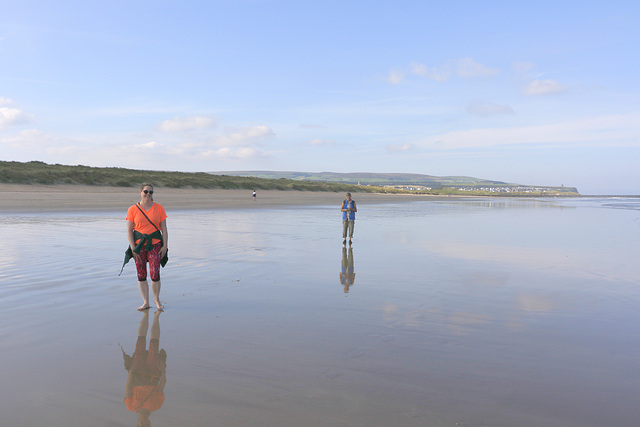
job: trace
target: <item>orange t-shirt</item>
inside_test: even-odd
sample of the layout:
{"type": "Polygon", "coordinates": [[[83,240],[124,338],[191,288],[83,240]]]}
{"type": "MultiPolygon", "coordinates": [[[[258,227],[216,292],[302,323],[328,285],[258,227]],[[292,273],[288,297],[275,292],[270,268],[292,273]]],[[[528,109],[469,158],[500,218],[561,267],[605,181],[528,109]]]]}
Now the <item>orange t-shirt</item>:
{"type": "Polygon", "coordinates": [[[133,411],[137,411],[143,408],[147,409],[151,412],[158,410],[163,405],[165,398],[164,394],[151,385],[133,386],[133,397],[125,397],[124,401],[128,410],[133,411]]]}
{"type": "MultiPolygon", "coordinates": [[[[141,208],[149,219],[160,229],[160,223],[166,219],[167,217],[165,210],[160,204],[154,202],[149,211],[144,210],[141,206],[139,210],[137,205],[133,205],[127,210],[126,220],[133,222],[135,230],[143,234],[151,234],[157,230],[145,217],[140,210],[141,208]]],[[[152,243],[155,244],[161,241],[158,239],[153,239],[152,243]]],[[[136,244],[138,243],[140,239],[136,240],[136,244]]]]}

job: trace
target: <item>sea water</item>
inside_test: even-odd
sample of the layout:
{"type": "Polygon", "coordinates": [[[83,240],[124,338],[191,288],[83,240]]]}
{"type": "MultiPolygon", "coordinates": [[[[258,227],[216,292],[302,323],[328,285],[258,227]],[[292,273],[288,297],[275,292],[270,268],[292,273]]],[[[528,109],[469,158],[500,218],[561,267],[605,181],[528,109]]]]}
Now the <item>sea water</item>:
{"type": "MultiPolygon", "coordinates": [[[[289,208],[168,212],[170,262],[162,271],[163,313],[146,315],[160,326],[159,345],[167,354],[163,404],[149,416],[153,426],[447,426],[451,425],[570,426],[637,425],[640,382],[638,372],[640,308],[640,198],[527,199],[513,198],[466,198],[359,206],[353,243],[342,245],[340,211],[334,206],[294,206],[289,208]]],[[[6,214],[0,217],[0,413],[2,426],[136,425],[137,416],[123,404],[127,375],[122,356],[134,353],[144,315],[134,309],[141,303],[132,262],[119,274],[126,244],[124,213],[73,213],[58,214],[6,214]]]]}

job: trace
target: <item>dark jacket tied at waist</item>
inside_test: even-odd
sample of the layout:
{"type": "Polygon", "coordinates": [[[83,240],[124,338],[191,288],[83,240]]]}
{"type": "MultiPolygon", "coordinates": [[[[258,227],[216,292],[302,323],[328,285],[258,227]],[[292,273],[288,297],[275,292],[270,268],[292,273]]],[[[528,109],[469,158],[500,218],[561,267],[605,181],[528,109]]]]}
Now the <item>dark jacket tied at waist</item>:
{"type": "MultiPolygon", "coordinates": [[[[135,230],[134,231],[134,241],[140,239],[140,240],[136,247],[132,250],[129,245],[125,252],[124,261],[119,275],[121,274],[125,266],[133,256],[133,251],[138,255],[144,244],[146,246],[146,250],[151,252],[153,244],[153,239],[158,239],[163,243],[163,238],[160,231],[156,231],[151,234],[143,234],[135,230]]],[[[168,251],[161,260],[161,266],[164,267],[168,261],[168,251]]]]}

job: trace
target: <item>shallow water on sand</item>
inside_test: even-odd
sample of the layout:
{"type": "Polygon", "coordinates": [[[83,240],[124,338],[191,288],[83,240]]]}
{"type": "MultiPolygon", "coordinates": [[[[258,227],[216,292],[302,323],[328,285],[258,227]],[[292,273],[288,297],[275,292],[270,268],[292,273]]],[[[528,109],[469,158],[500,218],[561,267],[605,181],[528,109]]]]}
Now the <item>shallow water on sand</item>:
{"type": "MultiPolygon", "coordinates": [[[[478,199],[360,205],[353,245],[342,246],[340,215],[335,205],[273,209],[169,212],[170,262],[162,272],[164,313],[141,314],[134,309],[140,304],[133,264],[118,277],[126,243],[124,214],[103,213],[8,215],[0,216],[0,426],[135,426],[137,417],[123,402],[128,375],[123,354],[132,355],[146,320],[159,331],[159,347],[166,352],[166,382],[163,402],[149,417],[152,426],[566,426],[638,425],[640,330],[639,199],[478,199]]],[[[149,346],[151,331],[142,341],[149,346]]]]}

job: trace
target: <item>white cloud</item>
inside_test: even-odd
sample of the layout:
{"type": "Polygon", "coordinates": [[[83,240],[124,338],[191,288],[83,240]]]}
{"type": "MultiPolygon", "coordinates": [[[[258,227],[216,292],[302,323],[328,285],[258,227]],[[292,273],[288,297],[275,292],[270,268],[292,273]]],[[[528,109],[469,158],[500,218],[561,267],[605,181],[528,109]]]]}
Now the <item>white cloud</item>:
{"type": "Polygon", "coordinates": [[[640,112],[631,114],[596,117],[551,124],[513,128],[490,128],[455,131],[433,136],[419,144],[421,147],[438,150],[469,148],[482,148],[503,145],[534,144],[559,144],[585,146],[627,146],[640,147],[640,112]]]}
{"type": "Polygon", "coordinates": [[[321,139],[314,139],[310,141],[309,140],[308,145],[313,146],[326,146],[335,145],[335,141],[330,139],[325,140],[321,139]]]}
{"type": "Polygon", "coordinates": [[[159,145],[158,143],[154,141],[150,141],[150,142],[139,144],[136,146],[143,149],[153,149],[159,147],[159,145]]]}
{"type": "Polygon", "coordinates": [[[404,79],[404,77],[405,77],[403,72],[398,70],[391,70],[386,80],[390,83],[393,84],[397,84],[401,83],[404,79]]]}
{"type": "Polygon", "coordinates": [[[554,80],[548,79],[550,80],[534,80],[529,83],[524,87],[522,91],[524,95],[531,96],[548,95],[560,93],[564,92],[566,90],[566,86],[554,80]]]}
{"type": "Polygon", "coordinates": [[[517,74],[521,75],[525,75],[535,67],[535,64],[529,62],[523,61],[520,61],[512,63],[512,67],[517,74]]]}
{"type": "Polygon", "coordinates": [[[483,116],[494,115],[514,114],[513,108],[508,105],[500,105],[482,102],[483,101],[473,101],[467,108],[467,112],[474,114],[483,116]]]}
{"type": "Polygon", "coordinates": [[[81,138],[62,138],[47,134],[35,129],[31,129],[11,134],[4,132],[0,133],[0,151],[9,158],[24,161],[36,159],[52,163],[77,164],[86,164],[94,166],[116,166],[140,168],[174,168],[179,164],[191,166],[202,165],[205,170],[214,161],[237,161],[268,157],[270,153],[259,146],[264,143],[264,139],[274,135],[273,131],[265,126],[254,126],[243,129],[236,129],[218,137],[202,135],[186,139],[179,134],[163,133],[152,139],[147,135],[141,136],[132,134],[112,136],[101,134],[91,135],[81,138]]]}
{"type": "MultiPolygon", "coordinates": [[[[58,162],[68,164],[76,164],[79,152],[80,153],[92,150],[87,145],[87,141],[78,139],[67,139],[48,134],[36,129],[27,129],[12,135],[8,134],[0,134],[0,146],[4,155],[14,160],[20,160],[25,161],[34,160],[38,160],[50,162],[58,162]]],[[[93,153],[93,157],[102,159],[102,155],[93,153]]]]}
{"type": "Polygon", "coordinates": [[[215,150],[208,151],[203,153],[204,156],[210,156],[219,157],[227,159],[235,159],[239,160],[257,157],[264,157],[265,153],[261,151],[254,148],[242,147],[235,149],[228,147],[225,147],[215,150]]]}
{"type": "Polygon", "coordinates": [[[215,139],[215,144],[221,146],[227,145],[236,146],[243,146],[255,144],[258,141],[275,136],[274,133],[268,126],[253,126],[248,128],[234,131],[233,132],[219,137],[215,139]]]}
{"type": "Polygon", "coordinates": [[[389,152],[405,152],[413,150],[415,148],[414,144],[408,143],[401,143],[397,144],[388,145],[385,149],[389,152]]]}
{"type": "Polygon", "coordinates": [[[177,117],[161,122],[159,126],[159,129],[164,132],[176,132],[200,129],[210,128],[215,125],[215,121],[211,117],[203,116],[192,116],[190,117],[177,117]]]}
{"type": "MultiPolygon", "coordinates": [[[[459,78],[488,77],[501,73],[499,69],[486,66],[468,57],[464,57],[438,67],[434,66],[429,66],[415,62],[410,63],[410,69],[412,74],[427,78],[439,82],[443,82],[448,81],[453,71],[459,78]]],[[[392,83],[398,83],[393,81],[393,73],[388,80],[392,83]]],[[[403,77],[400,71],[394,71],[403,77]]]]}
{"type": "Polygon", "coordinates": [[[300,126],[301,128],[310,129],[323,129],[328,127],[324,125],[310,124],[301,124],[300,126]]]}
{"type": "Polygon", "coordinates": [[[0,129],[9,128],[7,127],[31,122],[33,119],[33,117],[16,108],[6,107],[0,107],[0,129]]]}
{"type": "Polygon", "coordinates": [[[258,147],[264,144],[264,140],[275,136],[274,132],[269,127],[260,125],[241,129],[228,130],[226,134],[215,136],[201,136],[187,140],[183,140],[177,141],[172,138],[166,140],[160,145],[149,146],[170,156],[177,158],[194,159],[194,161],[201,160],[205,158],[243,159],[266,156],[266,153],[258,147]]]}
{"type": "Polygon", "coordinates": [[[10,105],[14,103],[12,99],[3,97],[0,97],[0,105],[10,105]]]}
{"type": "Polygon", "coordinates": [[[36,147],[40,148],[48,146],[54,142],[52,137],[43,133],[36,129],[28,129],[17,133],[19,134],[6,136],[0,139],[0,143],[6,146],[28,149],[30,147],[36,147]]]}
{"type": "Polygon", "coordinates": [[[501,71],[495,68],[491,68],[479,63],[472,59],[468,57],[462,58],[456,61],[455,67],[456,69],[456,74],[460,77],[464,78],[481,77],[487,77],[492,76],[497,74],[501,71]]]}
{"type": "Polygon", "coordinates": [[[444,82],[448,80],[450,76],[451,72],[451,67],[447,65],[440,67],[429,67],[423,64],[415,63],[415,62],[411,64],[411,69],[413,74],[423,77],[425,77],[438,82],[444,82]]]}

